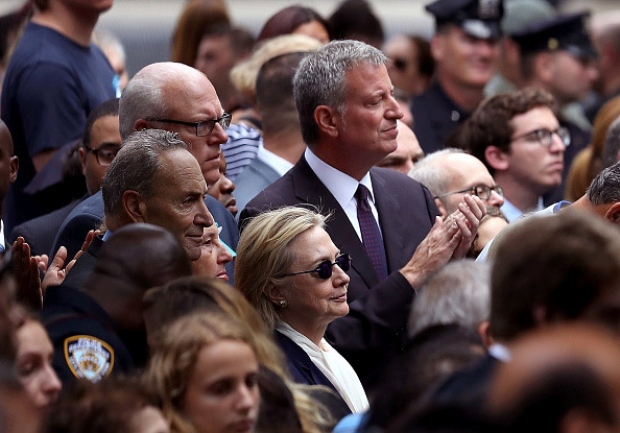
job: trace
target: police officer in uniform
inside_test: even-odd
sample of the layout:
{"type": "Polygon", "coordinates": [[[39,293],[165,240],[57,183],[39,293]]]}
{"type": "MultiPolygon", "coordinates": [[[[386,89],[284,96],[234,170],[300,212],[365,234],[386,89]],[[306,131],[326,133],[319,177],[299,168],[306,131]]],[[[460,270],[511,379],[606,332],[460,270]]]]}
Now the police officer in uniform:
{"type": "Polygon", "coordinates": [[[431,52],[435,61],[435,77],[429,88],[422,94],[412,99],[412,111],[414,119],[414,131],[425,153],[430,153],[443,148],[450,133],[474,111],[484,97],[484,88],[495,72],[499,54],[498,41],[501,35],[500,21],[503,15],[503,0],[438,0],[426,6],[426,10],[435,16],[436,24],[436,32],[431,42],[431,52]]]}
{"type": "MultiPolygon", "coordinates": [[[[582,100],[586,97],[598,75],[596,68],[596,53],[585,25],[590,13],[572,13],[537,22],[512,36],[519,46],[522,60],[522,73],[525,87],[537,87],[546,90],[556,99],[561,109],[582,100]]],[[[590,143],[590,132],[582,127],[563,110],[558,115],[559,123],[570,131],[571,143],[564,153],[564,167],[563,178],[565,180],[574,156],[590,143]]],[[[545,204],[555,203],[563,198],[564,182],[557,190],[545,197],[545,204]]]]}
{"type": "Polygon", "coordinates": [[[81,378],[96,383],[114,373],[126,373],[137,367],[145,366],[148,352],[141,308],[143,293],[151,287],[165,284],[173,279],[191,275],[191,265],[186,252],[174,236],[162,227],[142,223],[126,225],[118,229],[104,242],[99,239],[100,248],[94,269],[81,288],[76,288],[65,285],[51,287],[46,291],[41,317],[55,349],[53,366],[59,378],[65,383],[81,378]]]}

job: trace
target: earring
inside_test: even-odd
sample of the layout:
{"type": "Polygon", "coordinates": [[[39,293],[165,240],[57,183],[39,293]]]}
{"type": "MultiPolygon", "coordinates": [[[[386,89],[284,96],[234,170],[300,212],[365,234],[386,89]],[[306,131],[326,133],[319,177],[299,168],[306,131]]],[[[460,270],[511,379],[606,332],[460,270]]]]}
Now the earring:
{"type": "Polygon", "coordinates": [[[287,301],[283,299],[279,302],[281,309],[282,307],[282,309],[287,307],[287,301]]]}

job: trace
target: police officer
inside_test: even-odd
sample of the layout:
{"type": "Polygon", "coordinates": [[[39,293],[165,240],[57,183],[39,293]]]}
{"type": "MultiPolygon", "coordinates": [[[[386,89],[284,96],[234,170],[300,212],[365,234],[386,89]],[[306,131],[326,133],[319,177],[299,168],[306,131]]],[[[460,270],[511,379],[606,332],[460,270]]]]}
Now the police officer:
{"type": "Polygon", "coordinates": [[[436,32],[431,42],[431,52],[435,62],[435,79],[426,92],[412,99],[412,111],[414,118],[414,130],[425,153],[429,153],[443,148],[450,133],[472,113],[482,100],[484,88],[495,72],[499,53],[498,39],[501,35],[500,22],[503,15],[503,0],[438,0],[426,6],[426,10],[435,16],[436,24],[436,32]]]}
{"type": "Polygon", "coordinates": [[[118,229],[104,242],[100,239],[94,239],[100,248],[94,269],[81,288],[76,288],[65,285],[50,287],[45,296],[41,317],[55,348],[53,366],[63,383],[82,378],[96,383],[114,373],[126,373],[145,364],[147,357],[146,335],[141,310],[143,293],[151,287],[164,284],[176,278],[191,275],[191,266],[186,252],[173,235],[165,229],[154,225],[140,223],[126,225],[118,229]]]}
{"type": "MultiPolygon", "coordinates": [[[[598,75],[595,61],[597,55],[586,28],[586,23],[589,13],[573,13],[538,22],[513,35],[513,38],[519,46],[522,62],[521,71],[525,87],[537,87],[548,91],[556,100],[560,106],[561,112],[558,117],[560,124],[568,129],[571,135],[571,143],[564,155],[564,170],[563,179],[565,179],[574,156],[590,142],[590,134],[587,128],[582,127],[579,118],[584,112],[574,112],[575,102],[583,100],[587,95],[598,75]],[[574,110],[565,110],[570,105],[574,110]]],[[[545,204],[551,204],[563,198],[563,183],[556,191],[545,198],[545,204]]]]}

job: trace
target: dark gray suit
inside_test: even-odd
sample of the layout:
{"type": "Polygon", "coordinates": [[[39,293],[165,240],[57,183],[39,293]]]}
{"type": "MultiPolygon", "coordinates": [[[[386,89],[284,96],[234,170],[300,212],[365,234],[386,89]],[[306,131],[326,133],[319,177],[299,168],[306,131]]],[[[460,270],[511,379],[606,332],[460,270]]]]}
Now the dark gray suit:
{"type": "Polygon", "coordinates": [[[352,364],[365,386],[369,383],[380,366],[397,354],[401,349],[410,307],[414,296],[414,291],[402,274],[397,271],[409,261],[420,242],[426,237],[439,213],[430,192],[422,185],[406,176],[391,170],[374,168],[370,172],[386,251],[389,276],[380,283],[368,256],[355,230],[344,211],[333,196],[317,177],[303,156],[295,167],[249,202],[240,215],[240,226],[247,219],[263,211],[289,205],[314,204],[325,214],[332,212],[334,217],[327,223],[327,230],[336,246],[342,251],[350,254],[353,258],[352,267],[348,273],[351,278],[348,294],[350,309],[349,315],[336,320],[328,328],[327,339],[352,364]]]}

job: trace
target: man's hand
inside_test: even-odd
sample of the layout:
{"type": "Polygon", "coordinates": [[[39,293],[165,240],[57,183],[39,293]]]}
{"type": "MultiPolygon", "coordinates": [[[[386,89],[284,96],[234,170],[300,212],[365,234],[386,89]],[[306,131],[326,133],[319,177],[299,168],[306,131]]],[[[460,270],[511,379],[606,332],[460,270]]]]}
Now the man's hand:
{"type": "Polygon", "coordinates": [[[30,248],[23,237],[19,236],[12,246],[12,256],[11,260],[17,281],[17,301],[34,310],[38,310],[42,308],[43,296],[41,289],[41,284],[39,268],[40,261],[36,258],[31,256],[30,248]]]}
{"type": "Polygon", "coordinates": [[[459,209],[444,219],[437,217],[435,223],[426,237],[416,249],[411,259],[400,271],[414,288],[420,287],[428,277],[437,271],[451,259],[465,257],[476,235],[480,219],[486,214],[486,208],[482,201],[477,197],[466,195],[463,202],[459,203],[459,209]]]}
{"type": "Polygon", "coordinates": [[[465,258],[476,236],[480,221],[487,212],[486,207],[480,198],[470,195],[465,195],[463,201],[458,204],[458,210],[453,214],[459,214],[455,216],[455,220],[460,230],[462,236],[459,244],[453,254],[452,258],[457,259],[465,258]]]}
{"type": "Polygon", "coordinates": [[[65,265],[67,258],[67,249],[62,245],[57,252],[48,268],[41,285],[42,294],[44,295],[48,287],[59,285],[63,283],[67,275],[81,255],[87,251],[94,238],[100,231],[91,230],[89,231],[81,248],[76,254],[72,260],[65,265]]]}

